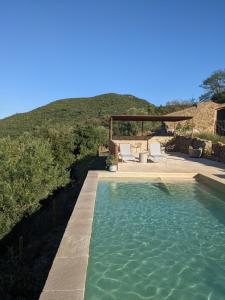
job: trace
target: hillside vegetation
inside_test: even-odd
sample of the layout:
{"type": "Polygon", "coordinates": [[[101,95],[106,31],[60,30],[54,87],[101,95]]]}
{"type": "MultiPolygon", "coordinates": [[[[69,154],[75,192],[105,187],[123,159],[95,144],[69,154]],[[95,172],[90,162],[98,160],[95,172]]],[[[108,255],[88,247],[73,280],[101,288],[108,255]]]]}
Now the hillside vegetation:
{"type": "Polygon", "coordinates": [[[0,120],[0,136],[17,136],[22,133],[28,131],[34,131],[37,126],[45,125],[46,126],[57,124],[61,124],[65,125],[74,126],[78,124],[89,125],[108,125],[108,117],[112,114],[127,114],[133,110],[138,114],[145,113],[149,110],[155,111],[156,107],[148,102],[146,101],[130,95],[107,94],[89,98],[74,98],[59,100],[53,102],[47,105],[26,113],[17,114],[2,120],[0,120]]]}

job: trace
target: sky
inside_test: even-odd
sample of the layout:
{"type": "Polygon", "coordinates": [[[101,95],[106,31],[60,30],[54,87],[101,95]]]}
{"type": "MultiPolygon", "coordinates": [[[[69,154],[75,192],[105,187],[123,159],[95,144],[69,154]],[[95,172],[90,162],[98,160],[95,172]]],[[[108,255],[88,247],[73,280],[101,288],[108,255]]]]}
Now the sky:
{"type": "Polygon", "coordinates": [[[0,0],[0,119],[13,114],[27,111],[46,104],[57,99],[72,97],[87,97],[110,92],[125,94],[131,94],[149,101],[157,105],[164,104],[168,101],[175,99],[183,99],[198,98],[203,92],[200,85],[213,71],[225,68],[225,0],[67,0],[0,0]]]}

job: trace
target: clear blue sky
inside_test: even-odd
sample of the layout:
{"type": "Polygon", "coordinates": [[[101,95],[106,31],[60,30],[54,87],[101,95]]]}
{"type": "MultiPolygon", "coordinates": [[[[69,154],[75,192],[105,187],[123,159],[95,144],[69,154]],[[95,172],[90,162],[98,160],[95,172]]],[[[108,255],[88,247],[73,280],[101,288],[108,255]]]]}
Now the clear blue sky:
{"type": "Polygon", "coordinates": [[[203,92],[199,86],[204,79],[210,75],[212,71],[225,68],[225,0],[92,0],[10,0],[6,1],[0,0],[0,118],[19,112],[24,112],[45,104],[56,99],[71,97],[91,96],[111,92],[132,94],[150,101],[156,104],[162,104],[171,99],[197,97],[203,92]]]}

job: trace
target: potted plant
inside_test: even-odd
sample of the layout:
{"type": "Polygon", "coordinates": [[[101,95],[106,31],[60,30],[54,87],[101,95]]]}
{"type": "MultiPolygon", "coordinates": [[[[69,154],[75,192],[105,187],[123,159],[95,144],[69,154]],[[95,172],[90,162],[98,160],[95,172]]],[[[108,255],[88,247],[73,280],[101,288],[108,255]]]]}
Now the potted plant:
{"type": "Polygon", "coordinates": [[[107,168],[108,166],[109,171],[114,172],[118,171],[117,170],[117,157],[114,155],[109,155],[108,157],[107,155],[106,164],[107,168]]]}

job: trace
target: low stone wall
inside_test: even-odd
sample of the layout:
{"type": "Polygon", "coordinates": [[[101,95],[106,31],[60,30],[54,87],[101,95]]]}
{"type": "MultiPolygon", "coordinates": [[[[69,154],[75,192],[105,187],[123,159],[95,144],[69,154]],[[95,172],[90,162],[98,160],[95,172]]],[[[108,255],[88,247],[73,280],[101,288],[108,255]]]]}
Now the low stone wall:
{"type": "Polygon", "coordinates": [[[212,145],[212,151],[214,156],[217,161],[224,162],[225,164],[225,144],[223,144],[219,142],[217,143],[212,145]]]}
{"type": "Polygon", "coordinates": [[[189,152],[189,147],[192,146],[193,148],[197,148],[201,147],[203,149],[203,153],[202,156],[210,159],[225,163],[225,144],[219,143],[212,143],[212,141],[210,141],[198,138],[192,138],[190,137],[177,135],[169,145],[168,143],[168,147],[174,151],[183,153],[188,154],[189,152]]]}

